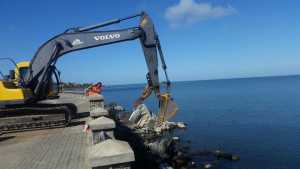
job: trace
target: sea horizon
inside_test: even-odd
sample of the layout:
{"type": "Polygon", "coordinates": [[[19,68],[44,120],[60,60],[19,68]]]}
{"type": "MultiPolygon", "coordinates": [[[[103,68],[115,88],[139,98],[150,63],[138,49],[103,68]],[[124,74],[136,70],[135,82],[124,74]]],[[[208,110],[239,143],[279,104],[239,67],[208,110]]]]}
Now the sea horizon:
{"type": "MultiPolygon", "coordinates": [[[[171,78],[171,83],[193,82],[206,81],[211,81],[228,80],[235,80],[250,79],[254,79],[271,78],[278,78],[295,77],[300,77],[300,74],[292,74],[288,75],[278,75],[262,76],[258,76],[242,77],[238,77],[224,78],[206,79],[184,80],[172,80],[171,78]]],[[[104,85],[109,87],[120,86],[138,85],[143,85],[147,83],[143,83],[141,82],[139,83],[132,83],[114,84],[104,84],[104,85]]],[[[166,81],[162,80],[161,83],[165,82],[166,81]]]]}

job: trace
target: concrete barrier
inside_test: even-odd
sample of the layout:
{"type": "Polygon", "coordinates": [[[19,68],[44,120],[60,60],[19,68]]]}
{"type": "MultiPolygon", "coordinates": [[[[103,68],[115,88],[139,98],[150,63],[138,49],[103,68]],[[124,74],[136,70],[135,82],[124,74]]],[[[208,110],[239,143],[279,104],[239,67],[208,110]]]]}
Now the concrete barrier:
{"type": "Polygon", "coordinates": [[[91,130],[92,134],[92,144],[96,144],[109,138],[114,139],[114,136],[113,131],[116,125],[114,121],[111,119],[103,116],[98,118],[97,118],[93,120],[89,121],[88,125],[91,130]]]}
{"type": "Polygon", "coordinates": [[[97,95],[93,96],[88,96],[87,98],[89,99],[90,107],[90,111],[94,110],[96,108],[100,107],[104,108],[104,97],[101,95],[97,95]]]}
{"type": "Polygon", "coordinates": [[[130,169],[130,163],[134,161],[135,159],[133,150],[131,148],[128,143],[124,141],[108,139],[104,141],[90,147],[90,149],[88,159],[89,164],[92,169],[117,169],[115,168],[122,169],[130,169]]]}
{"type": "Polygon", "coordinates": [[[101,107],[96,107],[98,108],[94,108],[94,109],[90,111],[90,117],[94,118],[93,119],[103,116],[108,116],[108,114],[109,114],[107,110],[101,107]]]}

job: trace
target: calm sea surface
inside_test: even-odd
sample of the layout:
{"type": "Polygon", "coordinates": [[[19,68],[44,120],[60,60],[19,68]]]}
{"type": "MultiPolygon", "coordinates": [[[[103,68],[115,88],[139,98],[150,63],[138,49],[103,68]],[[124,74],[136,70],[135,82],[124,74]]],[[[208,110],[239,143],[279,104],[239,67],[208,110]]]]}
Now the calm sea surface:
{"type": "MultiPolygon", "coordinates": [[[[242,79],[220,80],[201,81],[181,82],[173,83],[172,93],[180,109],[173,121],[185,121],[188,125],[188,130],[184,132],[180,132],[177,134],[187,140],[191,140],[191,147],[194,149],[208,149],[212,150],[219,149],[236,154],[240,155],[241,159],[239,162],[221,162],[218,167],[223,168],[258,169],[295,169],[300,168],[300,76],[289,76],[285,77],[253,78],[242,79]]],[[[143,85],[125,85],[121,86],[106,87],[103,94],[107,102],[117,102],[122,105],[128,110],[131,110],[133,101],[137,98],[143,89],[143,85]]],[[[146,103],[155,113],[155,104],[153,97],[146,103]]]]}

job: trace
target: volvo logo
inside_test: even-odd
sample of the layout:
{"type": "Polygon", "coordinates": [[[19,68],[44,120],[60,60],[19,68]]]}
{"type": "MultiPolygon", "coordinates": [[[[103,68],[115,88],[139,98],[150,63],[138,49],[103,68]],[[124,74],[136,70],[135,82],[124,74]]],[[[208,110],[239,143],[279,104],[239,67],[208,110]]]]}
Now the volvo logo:
{"type": "Polygon", "coordinates": [[[94,36],[94,38],[96,41],[103,40],[116,39],[120,38],[120,34],[116,33],[115,34],[111,34],[101,35],[94,36]]]}
{"type": "Polygon", "coordinates": [[[75,46],[83,44],[83,42],[79,39],[75,39],[72,43],[73,46],[75,46]]]}

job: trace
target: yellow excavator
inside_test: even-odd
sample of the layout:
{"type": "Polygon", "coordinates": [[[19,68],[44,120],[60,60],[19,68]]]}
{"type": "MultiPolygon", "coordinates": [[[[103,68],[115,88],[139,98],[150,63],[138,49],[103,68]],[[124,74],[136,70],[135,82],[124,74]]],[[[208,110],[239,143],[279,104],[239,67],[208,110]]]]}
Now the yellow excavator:
{"type": "MultiPolygon", "coordinates": [[[[17,67],[10,74],[10,78],[4,78],[0,82],[0,133],[5,132],[35,128],[52,127],[66,125],[71,121],[74,110],[66,103],[61,104],[53,101],[49,101],[49,94],[53,89],[53,75],[56,79],[58,87],[59,85],[59,76],[55,65],[58,59],[68,53],[85,49],[90,48],[139,39],[148,69],[147,78],[148,85],[155,94],[161,111],[166,111],[167,105],[171,102],[169,90],[165,93],[161,93],[160,84],[158,74],[158,53],[165,76],[167,89],[170,89],[170,82],[166,70],[167,68],[165,62],[158,35],[156,33],[153,22],[145,12],[131,16],[119,19],[115,19],[91,26],[71,28],[47,41],[39,48],[30,62],[22,62],[14,65],[17,67]],[[97,29],[119,23],[136,17],[140,17],[139,26],[116,30],[103,31],[97,29]]],[[[161,115],[167,112],[160,112],[161,115]]]]}

